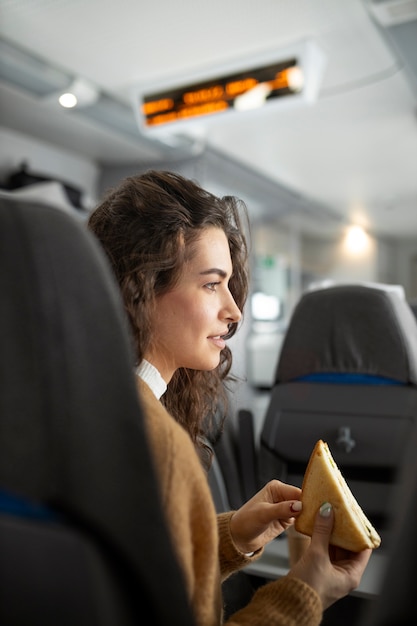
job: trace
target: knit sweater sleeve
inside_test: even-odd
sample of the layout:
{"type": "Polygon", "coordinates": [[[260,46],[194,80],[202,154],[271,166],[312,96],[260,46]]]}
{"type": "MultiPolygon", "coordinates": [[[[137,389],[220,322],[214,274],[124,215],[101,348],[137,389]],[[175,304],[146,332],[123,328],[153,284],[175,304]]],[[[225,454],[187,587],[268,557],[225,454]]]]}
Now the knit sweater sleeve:
{"type": "Polygon", "coordinates": [[[310,586],[296,578],[285,577],[278,580],[268,583],[257,590],[249,604],[232,615],[225,624],[225,626],[264,626],[268,623],[268,626],[318,626],[322,620],[322,606],[320,598],[310,586]]]}
{"type": "MultiPolygon", "coordinates": [[[[271,626],[318,626],[322,619],[322,606],[320,598],[310,586],[298,579],[285,577],[266,584],[257,590],[249,604],[229,618],[224,626],[263,626],[267,624],[271,626]]],[[[233,572],[243,568],[262,554],[263,550],[257,551],[252,557],[248,557],[238,551],[233,542],[230,531],[230,519],[234,511],[226,513],[218,514],[217,519],[219,534],[219,557],[222,580],[224,580],[233,572]]]]}
{"type": "Polygon", "coordinates": [[[234,512],[234,510],[226,513],[221,513],[217,515],[217,520],[219,540],[219,559],[221,578],[223,582],[230,574],[243,568],[253,561],[260,557],[264,549],[259,550],[249,557],[240,552],[236,547],[233,541],[230,530],[230,520],[234,512]]]}

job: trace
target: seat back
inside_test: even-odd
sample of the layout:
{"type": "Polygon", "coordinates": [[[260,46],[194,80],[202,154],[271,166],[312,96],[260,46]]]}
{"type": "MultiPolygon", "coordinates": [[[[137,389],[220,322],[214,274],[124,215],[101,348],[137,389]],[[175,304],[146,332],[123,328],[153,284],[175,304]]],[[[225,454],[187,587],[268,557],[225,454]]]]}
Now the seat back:
{"type": "Polygon", "coordinates": [[[12,626],[24,625],[43,626],[72,626],[76,624],[82,626],[98,626],[116,624],[134,624],[133,614],[122,581],[117,577],[118,567],[104,557],[105,551],[99,548],[95,539],[89,537],[86,532],[65,520],[54,522],[47,519],[35,519],[21,514],[13,515],[2,511],[0,515],[0,622],[12,626]]]}
{"type": "Polygon", "coordinates": [[[240,472],[242,478],[244,502],[248,500],[258,491],[261,486],[258,482],[258,473],[257,454],[255,436],[255,430],[254,417],[252,411],[243,408],[238,411],[237,419],[239,452],[238,457],[240,472]]]}
{"type": "Polygon", "coordinates": [[[139,623],[147,612],[150,624],[192,624],[192,619],[158,494],[158,487],[134,379],[132,355],[126,321],[119,292],[101,248],[81,221],[60,209],[1,198],[0,209],[0,443],[0,623],[10,626],[65,624],[129,625],[139,623]]]}
{"type": "Polygon", "coordinates": [[[244,503],[254,495],[259,488],[253,413],[247,409],[239,409],[234,421],[231,416],[226,419],[220,432],[216,432],[209,443],[213,451],[213,461],[208,476],[214,502],[218,512],[222,512],[240,508],[244,503]]]}
{"type": "Polygon", "coordinates": [[[387,560],[379,596],[369,606],[365,606],[361,618],[358,622],[358,626],[412,626],[417,623],[417,605],[415,596],[417,573],[417,535],[416,531],[417,509],[417,428],[415,428],[408,443],[400,469],[398,483],[389,502],[389,523],[392,530],[392,538],[387,556],[387,560]]]}
{"type": "Polygon", "coordinates": [[[276,371],[275,381],[261,434],[259,463],[262,482],[274,477],[300,486],[311,451],[319,438],[327,441],[334,457],[361,506],[381,533],[386,529],[387,499],[394,484],[405,446],[417,416],[417,325],[408,305],[397,293],[363,285],[342,285],[306,293],[301,298],[291,319],[282,347],[276,371]]]}
{"type": "Polygon", "coordinates": [[[242,479],[240,472],[239,461],[239,444],[236,426],[231,418],[227,417],[220,429],[216,424],[209,438],[209,444],[212,448],[213,454],[212,462],[208,474],[209,483],[217,512],[219,513],[239,508],[245,502],[242,479]]]}

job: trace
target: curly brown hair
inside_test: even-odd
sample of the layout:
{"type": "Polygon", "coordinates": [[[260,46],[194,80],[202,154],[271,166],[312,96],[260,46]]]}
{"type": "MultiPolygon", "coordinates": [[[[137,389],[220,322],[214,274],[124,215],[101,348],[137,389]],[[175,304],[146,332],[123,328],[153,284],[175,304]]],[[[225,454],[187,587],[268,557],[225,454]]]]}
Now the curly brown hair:
{"type": "MultiPolygon", "coordinates": [[[[130,323],[138,365],[143,358],[153,339],[152,321],[157,297],[169,291],[175,286],[184,265],[192,256],[195,244],[203,229],[214,226],[222,229],[228,238],[233,270],[228,289],[242,312],[248,293],[248,248],[244,228],[249,233],[249,223],[246,205],[236,197],[228,196],[220,198],[202,188],[198,183],[173,172],[151,170],[143,174],[125,178],[118,187],[108,191],[103,201],[90,215],[88,226],[100,241],[110,261],[121,289],[125,307],[130,323]]],[[[161,400],[173,417],[186,428],[194,442],[200,446],[212,427],[214,417],[222,423],[227,407],[227,383],[235,379],[231,373],[232,355],[228,346],[221,353],[219,366],[210,372],[181,368],[176,371],[161,400]]],[[[237,321],[230,324],[227,339],[235,335],[238,325],[237,321]]]]}

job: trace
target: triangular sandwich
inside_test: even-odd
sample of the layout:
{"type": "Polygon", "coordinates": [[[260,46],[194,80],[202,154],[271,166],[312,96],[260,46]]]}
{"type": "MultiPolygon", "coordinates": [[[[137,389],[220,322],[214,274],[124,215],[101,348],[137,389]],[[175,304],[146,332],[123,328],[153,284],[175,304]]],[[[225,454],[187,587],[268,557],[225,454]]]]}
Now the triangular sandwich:
{"type": "Polygon", "coordinates": [[[316,513],[324,501],[332,504],[335,514],[335,522],[330,540],[331,544],[356,552],[369,548],[373,549],[378,547],[381,542],[381,538],[368,519],[353,495],[349,487],[337,466],[325,441],[318,440],[311,455],[304,475],[301,498],[303,505],[302,511],[295,521],[295,527],[298,532],[311,536],[313,531],[316,513]]]}

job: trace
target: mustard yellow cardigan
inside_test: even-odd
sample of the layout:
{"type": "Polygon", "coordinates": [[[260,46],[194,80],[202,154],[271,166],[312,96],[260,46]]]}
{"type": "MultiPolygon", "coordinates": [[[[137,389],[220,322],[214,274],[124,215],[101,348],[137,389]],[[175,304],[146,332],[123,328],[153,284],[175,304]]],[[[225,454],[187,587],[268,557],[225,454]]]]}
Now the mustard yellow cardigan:
{"type": "MultiPolygon", "coordinates": [[[[232,513],[216,514],[207,478],[189,435],[169,414],[144,381],[138,377],[137,381],[141,403],[144,410],[147,430],[160,484],[160,493],[175,552],[184,575],[184,580],[198,626],[218,626],[222,624],[223,608],[220,583],[232,573],[241,569],[253,559],[259,557],[260,552],[249,558],[237,550],[232,541],[229,524],[232,513]]],[[[302,581],[294,578],[283,578],[267,583],[256,591],[250,603],[228,619],[226,626],[315,626],[320,624],[322,617],[321,601],[315,591],[302,581]]],[[[165,601],[161,590],[161,602],[165,601]]]]}

